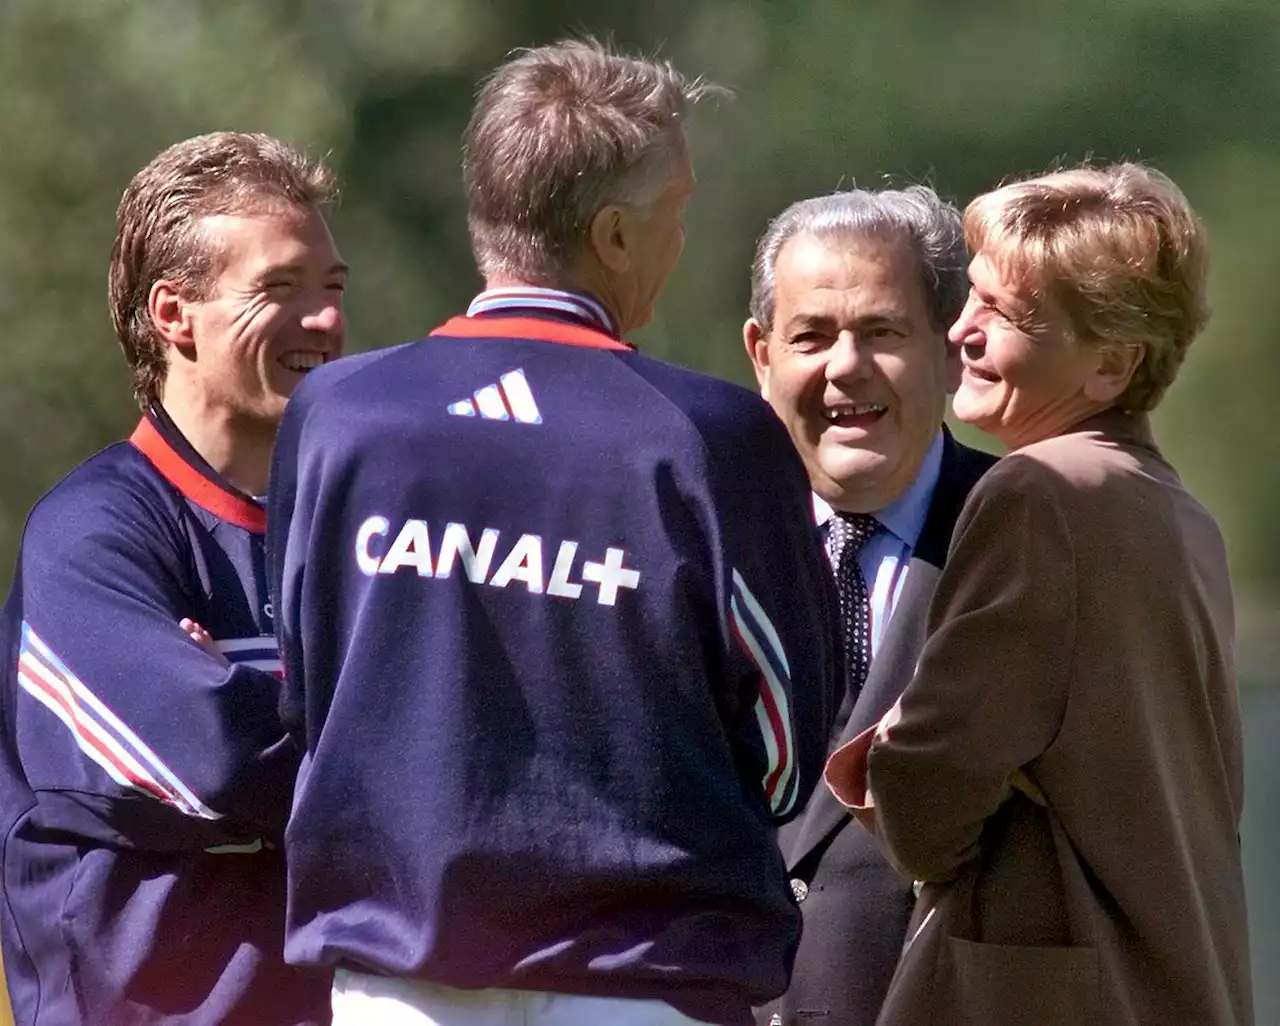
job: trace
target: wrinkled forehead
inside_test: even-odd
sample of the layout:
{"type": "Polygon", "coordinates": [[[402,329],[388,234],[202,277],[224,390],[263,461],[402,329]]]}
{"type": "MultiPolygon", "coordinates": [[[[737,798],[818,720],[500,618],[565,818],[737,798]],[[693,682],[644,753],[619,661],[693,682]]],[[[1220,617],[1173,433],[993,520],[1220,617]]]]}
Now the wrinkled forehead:
{"type": "Polygon", "coordinates": [[[205,214],[193,223],[193,244],[207,263],[208,271],[218,275],[234,263],[273,264],[340,264],[341,260],[323,215],[318,208],[273,197],[259,202],[246,204],[230,211],[205,214]]]}

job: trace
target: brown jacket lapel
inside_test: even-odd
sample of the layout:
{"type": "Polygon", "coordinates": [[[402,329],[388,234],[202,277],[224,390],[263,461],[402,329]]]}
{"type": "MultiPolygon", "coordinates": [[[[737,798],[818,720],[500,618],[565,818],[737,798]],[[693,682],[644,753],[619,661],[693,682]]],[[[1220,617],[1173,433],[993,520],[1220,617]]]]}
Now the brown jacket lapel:
{"type": "MultiPolygon", "coordinates": [[[[903,588],[863,688],[837,744],[843,744],[880,718],[893,705],[912,675],[925,637],[925,614],[949,546],[954,525],[970,489],[995,460],[993,455],[960,445],[944,427],[944,450],[941,470],[921,534],[914,549],[903,588]]],[[[824,785],[815,790],[797,831],[795,843],[788,854],[788,866],[793,868],[850,819],[847,812],[824,785]]]]}

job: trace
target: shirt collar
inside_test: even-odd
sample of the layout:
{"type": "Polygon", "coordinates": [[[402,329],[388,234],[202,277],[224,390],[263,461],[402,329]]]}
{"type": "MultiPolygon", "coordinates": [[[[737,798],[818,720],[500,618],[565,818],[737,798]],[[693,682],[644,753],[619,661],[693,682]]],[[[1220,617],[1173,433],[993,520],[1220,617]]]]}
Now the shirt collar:
{"type": "MultiPolygon", "coordinates": [[[[936,485],[940,475],[944,446],[943,433],[939,431],[930,446],[918,474],[906,492],[887,506],[872,513],[883,526],[909,548],[914,549],[924,525],[936,485]]],[[[833,507],[815,493],[812,497],[815,521],[823,526],[834,514],[833,507]]]]}
{"type": "Polygon", "coordinates": [[[209,465],[192,446],[158,401],[151,403],[129,440],[146,458],[181,494],[218,518],[257,533],[265,533],[266,515],[262,503],[238,489],[209,465]]]}
{"type": "Polygon", "coordinates": [[[536,311],[549,313],[616,338],[617,332],[612,319],[607,310],[594,298],[584,293],[558,289],[528,286],[494,288],[481,292],[468,307],[467,316],[472,317],[488,314],[517,315],[522,312],[536,311]]]}

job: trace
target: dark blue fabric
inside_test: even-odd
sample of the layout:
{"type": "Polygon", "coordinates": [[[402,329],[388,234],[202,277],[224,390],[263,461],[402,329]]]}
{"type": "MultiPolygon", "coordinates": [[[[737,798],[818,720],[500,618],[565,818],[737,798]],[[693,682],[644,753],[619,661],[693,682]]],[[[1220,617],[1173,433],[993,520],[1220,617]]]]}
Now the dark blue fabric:
{"type": "Polygon", "coordinates": [[[290,962],[420,978],[458,987],[501,987],[664,1000],[708,1022],[749,1023],[749,1005],[782,992],[789,974],[800,923],[773,833],[819,782],[835,682],[833,586],[812,526],[808,483],[784,429],[764,402],[744,389],[621,349],[597,349],[515,338],[436,338],[339,362],[309,376],[285,414],[273,468],[269,544],[290,718],[306,751],[286,840],[290,901],[286,954],[290,962]],[[761,672],[734,632],[735,617],[767,618],[776,637],[765,662],[785,656],[797,778],[775,789],[776,816],[762,786],[769,758],[756,712],[761,672]],[[447,410],[519,368],[541,414],[538,424],[453,415],[447,410]],[[449,523],[461,524],[477,550],[485,528],[497,533],[488,572],[472,580],[456,565],[439,577],[442,537],[449,523]],[[583,569],[612,548],[641,576],[608,606],[583,569]],[[500,588],[492,581],[518,544],[538,550],[542,570],[500,588]],[[403,524],[420,520],[419,548],[393,572],[384,572],[403,524]],[[576,598],[549,593],[563,543],[575,543],[566,581],[583,586],[576,598]]]}
{"type": "MultiPolygon", "coordinates": [[[[3,818],[4,963],[18,1026],[105,1026],[172,1023],[187,1026],[293,1026],[328,1022],[329,976],[288,967],[283,963],[284,869],[279,843],[299,754],[278,719],[279,680],[261,669],[226,665],[191,642],[178,627],[179,618],[193,616],[217,639],[244,639],[235,660],[255,637],[274,650],[266,592],[263,536],[220,519],[184,498],[131,443],[118,443],[85,462],[41,500],[28,521],[3,625],[7,652],[3,690],[5,763],[0,781],[0,812],[3,818]],[[88,753],[69,724],[37,697],[39,671],[17,657],[32,634],[44,648],[32,651],[42,666],[62,666],[53,683],[74,674],[81,735],[119,737],[115,719],[160,762],[206,814],[179,807],[117,779],[88,753]],[[252,850],[208,852],[229,845],[252,850]]],[[[162,416],[152,420],[177,453],[189,451],[162,416]]],[[[152,769],[126,740],[126,756],[152,769]]]]}

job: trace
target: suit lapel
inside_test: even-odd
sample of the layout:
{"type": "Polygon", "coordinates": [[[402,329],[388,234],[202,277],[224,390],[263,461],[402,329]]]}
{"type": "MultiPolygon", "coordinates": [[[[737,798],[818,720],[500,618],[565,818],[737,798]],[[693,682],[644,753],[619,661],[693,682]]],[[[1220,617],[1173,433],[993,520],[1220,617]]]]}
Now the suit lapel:
{"type": "MultiPolygon", "coordinates": [[[[913,557],[897,604],[865,683],[842,732],[832,749],[842,745],[879,720],[892,706],[911,677],[922,644],[925,622],[922,606],[926,606],[940,571],[925,561],[913,557]],[[896,615],[899,609],[906,615],[896,615]]],[[[788,864],[794,865],[849,817],[847,811],[821,782],[811,797],[788,864]]]]}
{"type": "MultiPolygon", "coordinates": [[[[837,744],[843,744],[879,720],[892,706],[912,677],[925,639],[926,612],[947,554],[955,522],[971,487],[994,461],[992,456],[957,444],[948,431],[945,435],[942,467],[921,533],[908,566],[907,575],[863,687],[837,744]]],[[[851,817],[821,782],[809,801],[788,859],[788,867],[794,867],[851,817]]]]}
{"type": "Polygon", "coordinates": [[[843,744],[868,727],[878,722],[893,705],[912,676],[924,642],[926,622],[925,614],[941,570],[923,559],[913,557],[909,563],[907,574],[895,610],[901,609],[905,615],[892,617],[882,639],[880,650],[875,653],[873,664],[838,744],[843,744]]]}

